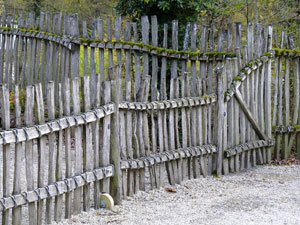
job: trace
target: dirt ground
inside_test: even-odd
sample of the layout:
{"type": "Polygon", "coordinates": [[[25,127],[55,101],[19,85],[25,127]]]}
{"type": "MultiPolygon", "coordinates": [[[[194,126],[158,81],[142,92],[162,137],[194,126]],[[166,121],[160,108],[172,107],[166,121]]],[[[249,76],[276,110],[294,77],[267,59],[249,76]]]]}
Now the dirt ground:
{"type": "Polygon", "coordinates": [[[254,169],[225,176],[219,178],[211,177],[185,181],[180,185],[172,186],[176,189],[176,193],[168,192],[163,188],[146,193],[141,191],[133,198],[123,201],[122,205],[116,206],[113,211],[102,210],[95,210],[75,216],[68,220],[64,220],[59,224],[110,224],[114,225],[119,224],[148,225],[203,224],[229,225],[246,224],[258,224],[262,225],[266,224],[279,225],[283,224],[292,225],[300,224],[300,165],[293,165],[291,166],[259,166],[254,169]]]}

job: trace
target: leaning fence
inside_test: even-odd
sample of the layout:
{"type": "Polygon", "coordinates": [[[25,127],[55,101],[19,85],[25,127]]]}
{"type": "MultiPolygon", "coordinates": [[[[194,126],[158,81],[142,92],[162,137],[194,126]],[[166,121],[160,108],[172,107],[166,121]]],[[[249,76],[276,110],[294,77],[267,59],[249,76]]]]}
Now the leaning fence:
{"type": "Polygon", "coordinates": [[[195,23],[187,23],[183,40],[178,39],[178,22],[173,20],[171,27],[158,25],[156,16],[142,18],[140,23],[126,21],[121,18],[93,19],[91,26],[84,19],[81,23],[76,15],[41,13],[37,19],[32,12],[26,18],[3,14],[1,18],[0,37],[0,81],[1,119],[0,144],[2,148],[0,173],[2,178],[0,206],[3,224],[37,224],[50,223],[90,209],[100,207],[100,193],[105,192],[112,195],[116,203],[140,191],[163,187],[167,183],[172,185],[187,179],[226,174],[268,163],[273,159],[288,158],[299,143],[299,69],[300,52],[295,49],[294,40],[283,32],[279,43],[274,41],[272,27],[259,24],[249,24],[247,28],[247,39],[243,40],[241,23],[228,24],[227,28],[216,30],[213,25],[200,27],[195,23]]]}

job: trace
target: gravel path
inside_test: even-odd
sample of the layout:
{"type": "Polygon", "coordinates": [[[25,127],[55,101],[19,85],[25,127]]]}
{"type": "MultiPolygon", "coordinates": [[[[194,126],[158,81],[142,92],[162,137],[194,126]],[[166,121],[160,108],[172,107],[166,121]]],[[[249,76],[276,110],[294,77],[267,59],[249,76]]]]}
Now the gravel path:
{"type": "Polygon", "coordinates": [[[68,220],[64,220],[61,224],[127,224],[140,225],[159,224],[163,225],[188,224],[215,224],[219,225],[224,224],[230,224],[234,225],[239,224],[270,224],[274,225],[279,224],[300,224],[300,166],[292,165],[294,166],[260,166],[255,169],[225,176],[218,178],[211,177],[185,181],[180,185],[172,186],[178,191],[175,193],[168,192],[164,189],[157,190],[147,193],[141,192],[134,197],[124,201],[121,206],[115,206],[114,212],[103,210],[92,210],[88,213],[83,213],[68,220]]]}

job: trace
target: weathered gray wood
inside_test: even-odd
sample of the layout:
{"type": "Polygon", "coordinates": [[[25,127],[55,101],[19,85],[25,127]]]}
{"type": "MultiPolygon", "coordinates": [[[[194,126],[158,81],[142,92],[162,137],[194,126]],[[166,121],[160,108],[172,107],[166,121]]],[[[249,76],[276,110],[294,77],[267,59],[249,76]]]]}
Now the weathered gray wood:
{"type": "MultiPolygon", "coordinates": [[[[108,41],[112,40],[111,22],[111,20],[109,16],[107,16],[106,21],[107,38],[108,41]]],[[[112,67],[113,65],[113,53],[112,49],[108,49],[109,65],[109,67],[112,67]]]]}
{"type": "MultiPolygon", "coordinates": [[[[15,144],[15,165],[14,174],[13,179],[14,177],[13,184],[13,190],[12,194],[14,195],[20,193],[21,191],[21,184],[20,177],[21,179],[22,159],[22,154],[23,152],[22,143],[20,142],[15,144]]],[[[15,103],[15,116],[16,124],[15,122],[16,127],[22,126],[21,125],[21,108],[19,98],[19,89],[18,85],[15,85],[14,91],[15,103]]],[[[12,216],[12,224],[15,225],[20,225],[21,223],[22,215],[22,211],[21,207],[15,207],[17,208],[13,209],[12,216]]],[[[37,176],[40,177],[40,176],[41,175],[37,176]]]]}
{"type": "MultiPolygon", "coordinates": [[[[284,125],[287,126],[290,124],[290,70],[290,65],[289,58],[286,57],[285,60],[285,69],[284,88],[284,125]]],[[[289,134],[284,134],[283,156],[283,159],[287,160],[289,156],[288,148],[289,140],[289,134]]]]}
{"type": "MultiPolygon", "coordinates": [[[[259,71],[258,75],[258,79],[257,77],[259,83],[258,88],[258,103],[257,101],[258,106],[264,105],[264,94],[263,96],[264,88],[264,77],[265,69],[266,65],[265,64],[260,68],[258,68],[259,71]]],[[[264,107],[258,107],[258,122],[263,132],[265,132],[264,117],[264,107]]],[[[264,157],[263,157],[265,154],[265,148],[261,149],[258,149],[258,153],[259,163],[262,164],[264,163],[264,157]]],[[[275,102],[275,99],[274,100],[275,102]]]]}
{"type": "MultiPolygon", "coordinates": [[[[60,82],[59,63],[59,58],[61,54],[62,50],[62,46],[54,42],[53,45],[53,52],[54,50],[53,57],[53,79],[55,82],[55,89],[58,90],[58,86],[61,81],[60,82]]],[[[60,36],[61,34],[61,29],[62,13],[60,12],[56,13],[53,13],[52,32],[60,36]]],[[[55,100],[58,104],[59,100],[58,91],[56,91],[55,94],[55,100]]]]}
{"type": "MultiPolygon", "coordinates": [[[[100,135],[100,124],[99,120],[96,120],[96,121],[92,123],[92,132],[93,152],[93,169],[96,169],[100,167],[100,144],[102,139],[100,135]]],[[[95,99],[94,105],[93,103],[92,108],[98,108],[100,104],[101,93],[103,88],[102,86],[101,88],[101,79],[100,74],[97,74],[95,80],[96,78],[96,92],[94,97],[95,99]]],[[[99,207],[100,209],[100,182],[95,180],[94,185],[93,195],[94,197],[94,208],[98,209],[99,207]]]]}
{"type": "MultiPolygon", "coordinates": [[[[142,35],[142,42],[145,44],[149,44],[149,23],[148,16],[143,16],[141,17],[142,35]]],[[[143,77],[149,75],[149,56],[147,52],[143,52],[143,77]]]]}
{"type": "MultiPolygon", "coordinates": [[[[239,73],[242,67],[241,50],[241,23],[237,22],[236,24],[235,22],[235,51],[237,55],[237,61],[238,71],[239,73]]],[[[240,122],[240,138],[241,143],[245,143],[246,141],[246,119],[244,114],[241,110],[239,114],[240,122]]],[[[246,153],[244,152],[242,152],[240,162],[240,170],[244,170],[245,169],[245,165],[246,153]]],[[[245,86],[243,85],[241,85],[241,92],[242,96],[245,96],[245,86]]]]}
{"type": "MultiPolygon", "coordinates": [[[[103,130],[102,128],[103,136],[102,149],[100,149],[100,166],[105,166],[109,164],[110,162],[110,158],[111,146],[110,141],[111,143],[111,116],[106,116],[103,120],[103,130]]],[[[111,99],[111,85],[110,81],[105,81],[103,86],[104,92],[104,102],[102,103],[108,103],[111,99]]],[[[102,186],[102,192],[109,192],[110,184],[110,179],[108,178],[106,179],[105,179],[101,182],[102,186]]]]}
{"type": "MultiPolygon", "coordinates": [[[[272,68],[272,64],[271,60],[268,60],[267,67],[265,85],[265,115],[267,115],[265,121],[266,132],[266,136],[270,139],[272,138],[272,133],[271,114],[271,86],[272,68]]],[[[271,51],[272,47],[272,26],[269,26],[267,27],[268,31],[268,39],[267,50],[270,51],[271,51]]],[[[272,152],[271,151],[271,147],[268,147],[267,150],[267,162],[268,164],[271,160],[271,156],[272,152]]]]}
{"type": "MultiPolygon", "coordinates": [[[[191,119],[187,118],[190,123],[190,128],[189,126],[190,134],[190,140],[189,144],[192,146],[196,146],[197,144],[197,138],[200,138],[202,135],[202,129],[198,129],[195,127],[198,127],[197,122],[198,120],[201,124],[202,119],[201,115],[202,116],[201,112],[199,112],[198,119],[197,116],[197,111],[196,109],[191,108],[189,113],[188,111],[188,116],[191,119]]],[[[191,58],[191,83],[186,84],[192,89],[187,92],[187,97],[193,96],[197,96],[198,80],[196,73],[196,62],[194,57],[192,60],[191,58]]],[[[199,175],[198,170],[199,172],[199,168],[197,159],[193,158],[189,160],[189,178],[191,179],[199,175]]],[[[196,23],[192,23],[191,32],[191,52],[196,51],[196,39],[197,27],[196,23]]],[[[200,111],[201,111],[201,109],[197,110],[200,111]]]]}
{"type": "MultiPolygon", "coordinates": [[[[124,111],[119,111],[120,129],[120,134],[119,132],[120,138],[120,145],[121,155],[121,159],[124,159],[126,156],[126,135],[125,116],[124,111]]],[[[121,37],[122,22],[120,16],[119,16],[115,18],[115,37],[116,41],[120,41],[121,37]]],[[[124,199],[127,195],[127,175],[126,171],[122,173],[122,185],[123,189],[122,190],[123,197],[124,199]]],[[[116,51],[117,61],[117,65],[122,66],[122,54],[121,49],[117,49],[116,51]]],[[[120,100],[124,100],[123,91],[123,82],[120,82],[120,100]]],[[[120,79],[122,79],[122,73],[120,73],[120,79]]]]}
{"type": "MultiPolygon", "coordinates": [[[[100,82],[101,86],[102,84],[103,83],[105,74],[104,73],[104,50],[103,48],[99,48],[99,66],[100,82]]],[[[103,20],[97,20],[97,28],[98,38],[99,40],[103,40],[103,29],[104,31],[103,25],[104,27],[103,23],[103,20]]]]}
{"type": "MultiPolygon", "coordinates": [[[[208,107],[208,119],[207,117],[208,125],[208,134],[207,139],[208,137],[208,143],[215,143],[213,139],[215,139],[214,133],[217,132],[213,130],[213,128],[212,124],[217,124],[215,116],[213,116],[215,108],[214,106],[210,105],[208,107]]],[[[216,82],[213,83],[213,78],[214,80],[213,73],[213,62],[209,61],[207,67],[207,77],[208,81],[207,84],[207,93],[210,94],[213,92],[213,85],[215,86],[216,82]]],[[[214,27],[212,23],[210,27],[209,26],[208,43],[209,47],[208,47],[210,52],[214,52],[214,27]]],[[[216,160],[214,155],[209,155],[208,158],[208,175],[209,175],[213,174],[211,173],[216,170],[216,160]]]]}
{"type": "MultiPolygon", "coordinates": [[[[188,146],[188,126],[187,121],[188,123],[187,116],[187,111],[184,107],[181,110],[181,114],[182,120],[181,118],[182,136],[182,147],[185,148],[188,146]]],[[[186,97],[186,88],[187,72],[187,60],[182,60],[181,83],[181,98],[186,97]]],[[[183,50],[187,50],[188,48],[190,35],[191,25],[190,23],[187,23],[185,33],[183,45],[183,50]]],[[[188,160],[183,158],[182,163],[182,180],[186,180],[188,177],[188,160]]]]}
{"type": "MultiPolygon", "coordinates": [[[[75,164],[74,171],[76,175],[81,174],[82,170],[82,131],[81,127],[77,126],[78,127],[75,127],[75,156],[75,164]]],[[[73,114],[79,114],[80,112],[80,102],[79,83],[79,79],[75,77],[72,81],[72,96],[73,114]]],[[[82,188],[79,188],[74,191],[73,208],[74,215],[80,213],[81,209],[81,196],[82,188]]]]}
{"type": "MultiPolygon", "coordinates": [[[[208,135],[208,127],[210,126],[210,122],[208,122],[208,111],[207,107],[203,107],[198,109],[198,115],[197,115],[199,122],[199,127],[201,124],[203,128],[199,130],[199,134],[197,135],[198,139],[198,144],[206,144],[210,135],[209,133],[208,135]]],[[[206,62],[200,61],[200,76],[198,90],[196,94],[196,95],[201,96],[207,93],[207,64],[206,62]]],[[[200,51],[202,52],[206,52],[207,50],[207,26],[203,26],[202,29],[200,47],[200,51]]],[[[211,163],[209,166],[208,163],[208,158],[210,158],[210,163],[211,161],[211,156],[201,156],[200,158],[201,164],[201,168],[203,176],[206,177],[208,174],[208,167],[211,167],[211,163]]],[[[198,172],[198,165],[197,163],[195,167],[196,171],[196,175],[198,172]]]]}
{"type": "MultiPolygon", "coordinates": [[[[145,111],[143,111],[143,112],[141,115],[140,123],[143,128],[143,134],[142,136],[145,147],[145,153],[147,157],[149,155],[153,152],[151,152],[150,143],[150,131],[149,126],[150,126],[148,118],[148,113],[145,111]]],[[[145,85],[144,90],[145,91],[141,92],[141,101],[144,102],[148,102],[148,98],[150,90],[150,76],[146,76],[145,81],[145,85]]],[[[149,167],[148,169],[150,177],[151,188],[153,188],[153,190],[156,186],[155,173],[155,168],[153,167],[149,167]]]]}
{"type": "MultiPolygon", "coordinates": [[[[162,100],[166,100],[167,98],[166,74],[167,68],[167,59],[166,57],[162,57],[161,71],[160,90],[160,99],[162,100]]],[[[168,112],[164,111],[162,116],[163,130],[163,143],[164,145],[162,149],[165,151],[169,150],[169,137],[168,130],[167,117],[167,113],[168,112]]],[[[174,184],[174,178],[173,169],[171,163],[166,163],[166,170],[168,178],[168,180],[170,184],[174,184]]],[[[167,45],[168,33],[168,25],[164,23],[164,29],[163,44],[163,48],[167,48],[168,44],[167,45]]]]}
{"type": "MultiPolygon", "coordinates": [[[[152,57],[152,66],[151,87],[151,101],[154,101],[159,100],[158,97],[157,85],[158,65],[158,58],[157,56],[153,54],[152,57]]],[[[158,123],[157,119],[154,115],[154,113],[151,113],[151,136],[152,148],[152,152],[155,153],[158,151],[157,146],[157,133],[158,123]]],[[[157,17],[155,16],[151,16],[151,34],[152,38],[151,38],[153,47],[154,46],[158,46],[158,30],[157,17]]],[[[159,166],[155,166],[154,169],[155,176],[156,186],[158,189],[161,185],[161,180],[160,176],[162,176],[161,171],[161,167],[159,166]]]]}
{"type": "MultiPolygon", "coordinates": [[[[223,131],[222,144],[223,147],[222,148],[223,150],[227,149],[228,145],[228,121],[228,103],[226,100],[224,103],[224,109],[223,128],[222,126],[223,131]]],[[[225,63],[224,67],[222,68],[224,72],[223,71],[222,81],[219,81],[220,82],[222,82],[224,90],[225,90],[228,88],[227,81],[227,71],[229,66],[230,68],[230,64],[229,60],[226,60],[225,63]]],[[[222,156],[222,158],[223,174],[225,175],[229,174],[229,159],[222,156]]],[[[217,104],[217,108],[215,116],[217,119],[216,121],[218,125],[219,117],[218,115],[219,111],[219,104],[217,104]]],[[[218,80],[217,79],[216,86],[217,90],[218,90],[218,80]]],[[[217,142],[218,140],[218,136],[217,134],[216,141],[217,142]]],[[[218,128],[217,126],[217,130],[220,130],[219,126],[218,128]]],[[[217,169],[219,168],[217,165],[217,169]]],[[[221,64],[218,65],[221,66],[221,64]]],[[[217,77],[215,78],[218,79],[217,77]]]]}
{"type": "MultiPolygon", "coordinates": [[[[250,82],[248,78],[247,80],[246,78],[244,87],[245,89],[244,98],[246,103],[249,105],[250,101],[249,94],[249,88],[250,88],[249,84],[250,82]]],[[[251,125],[248,119],[246,117],[245,121],[246,119],[246,142],[249,142],[251,139],[251,125]]],[[[247,45],[243,46],[243,66],[245,66],[248,62],[248,56],[247,49],[247,45]]],[[[246,155],[246,159],[245,164],[246,162],[246,167],[248,170],[251,166],[251,151],[247,151],[246,155]]]]}
{"type": "MultiPolygon", "coordinates": [[[[1,83],[4,82],[4,75],[3,71],[4,65],[3,67],[4,61],[4,56],[5,52],[4,54],[5,50],[4,52],[5,46],[4,48],[5,44],[5,37],[6,37],[5,35],[1,35],[2,40],[1,41],[0,56],[0,81],[1,83]]],[[[2,21],[5,21],[5,14],[6,13],[2,14],[2,21]]]]}
{"type": "MultiPolygon", "coordinates": [[[[119,41],[121,38],[122,23],[122,19],[121,16],[117,16],[116,18],[115,16],[115,37],[116,41],[119,41]]],[[[122,57],[121,50],[119,49],[116,50],[117,60],[117,65],[121,65],[122,63],[122,57]]],[[[122,75],[121,73],[120,76],[122,75]]],[[[122,89],[121,92],[122,94],[122,89]]]]}
{"type": "MultiPolygon", "coordinates": [[[[283,97],[283,74],[282,67],[283,59],[280,55],[279,57],[278,60],[278,87],[279,91],[278,96],[278,120],[277,125],[279,126],[283,126],[283,101],[282,103],[283,97]]],[[[275,158],[279,160],[280,158],[280,150],[282,154],[283,152],[283,151],[281,143],[281,134],[277,134],[276,137],[276,143],[275,154],[275,158]]],[[[285,33],[284,30],[281,34],[280,48],[284,47],[283,46],[285,33]]]]}
{"type": "MultiPolygon", "coordinates": [[[[38,145],[38,187],[42,187],[44,186],[45,172],[45,155],[46,141],[46,137],[44,136],[39,138],[38,145]]],[[[45,116],[44,107],[43,94],[42,87],[41,83],[35,85],[35,91],[37,118],[38,123],[41,124],[45,123],[45,116]]],[[[42,219],[44,201],[40,201],[37,205],[37,216],[38,224],[42,224],[43,217],[42,219]]]]}
{"type": "MultiPolygon", "coordinates": [[[[111,178],[110,188],[110,192],[116,204],[120,204],[121,200],[121,194],[122,196],[121,190],[122,190],[120,162],[120,158],[119,137],[118,139],[119,131],[119,110],[116,106],[115,112],[112,117],[111,133],[111,137],[110,141],[111,147],[110,152],[111,156],[110,161],[114,166],[114,175],[112,179],[111,178]]],[[[111,100],[118,106],[119,102],[119,95],[120,79],[119,79],[121,71],[121,66],[117,66],[112,68],[110,73],[111,85],[112,94],[111,92],[111,100]]]]}
{"type": "MultiPolygon", "coordinates": [[[[62,162],[63,158],[62,154],[63,150],[63,138],[64,134],[62,129],[58,133],[58,141],[56,159],[55,178],[56,181],[58,181],[62,180],[63,176],[62,175],[62,169],[63,165],[62,162]]],[[[63,196],[58,194],[58,195],[55,199],[54,216],[54,220],[56,221],[60,221],[62,217],[62,210],[63,196]]],[[[58,95],[57,93],[58,102],[59,116],[60,118],[63,117],[63,111],[62,92],[62,86],[60,82],[57,87],[58,89],[58,95]]]]}
{"type": "MultiPolygon", "coordinates": [[[[95,48],[93,47],[91,47],[90,60],[90,73],[91,87],[90,94],[91,104],[92,106],[96,104],[97,96],[97,86],[96,71],[95,54],[95,48]]],[[[92,39],[96,39],[96,32],[97,20],[95,19],[93,19],[92,24],[92,32],[91,37],[92,39]]]]}
{"type": "MultiPolygon", "coordinates": [[[[133,99],[136,100],[137,98],[137,94],[140,88],[140,52],[136,50],[134,50],[134,60],[135,64],[134,65],[135,69],[134,76],[134,82],[133,99]]],[[[133,156],[138,157],[140,156],[139,142],[138,137],[137,131],[138,127],[138,118],[137,113],[133,113],[133,156]]],[[[139,171],[137,170],[135,171],[134,172],[134,193],[137,193],[139,190],[139,171]]],[[[135,42],[138,42],[138,36],[137,25],[136,23],[132,23],[133,33],[135,42]]]]}
{"type": "MultiPolygon", "coordinates": [[[[131,87],[131,54],[130,50],[125,50],[125,100],[127,101],[131,101],[131,94],[132,96],[131,87]]],[[[133,147],[132,143],[133,135],[133,126],[132,122],[133,117],[132,112],[128,111],[126,113],[126,143],[127,153],[126,157],[129,158],[133,158],[133,151],[132,147],[133,147]]],[[[133,196],[134,192],[134,171],[129,170],[131,171],[128,171],[127,187],[122,187],[127,189],[125,193],[129,196],[133,196]]],[[[129,21],[125,22],[125,26],[124,41],[130,41],[131,37],[131,25],[129,21]]]]}
{"type": "MultiPolygon", "coordinates": [[[[258,100],[260,96],[258,95],[259,91],[259,78],[261,71],[260,67],[258,65],[258,67],[254,73],[254,115],[256,119],[258,122],[259,124],[259,110],[264,107],[259,107],[258,102],[260,100],[258,100]]],[[[254,48],[260,50],[254,52],[254,57],[257,58],[261,56],[262,54],[262,29],[261,24],[257,23],[255,26],[254,37],[254,48]]],[[[262,153],[261,149],[257,149],[256,152],[254,149],[253,153],[255,156],[254,158],[257,158],[256,156],[257,154],[258,158],[259,159],[254,161],[255,166],[258,161],[260,164],[262,164],[262,153]]],[[[264,132],[263,127],[262,130],[264,132]]]]}
{"type": "MultiPolygon", "coordinates": [[[[49,184],[55,181],[54,176],[55,174],[54,169],[56,165],[54,158],[55,153],[57,149],[56,141],[56,137],[55,133],[50,133],[48,138],[49,140],[49,158],[48,165],[49,163],[48,170],[48,184],[49,184]]],[[[48,120],[54,120],[55,118],[55,85],[53,81],[50,81],[47,86],[47,102],[48,116],[48,120]]],[[[50,198],[46,200],[46,221],[49,225],[50,224],[52,220],[53,204],[53,200],[54,199],[50,198]]]]}
{"type": "Polygon", "coordinates": [[[299,61],[298,59],[294,59],[293,61],[294,67],[294,92],[295,104],[293,114],[292,124],[297,124],[298,119],[299,115],[299,110],[300,92],[300,73],[299,75],[300,71],[299,61]]]}
{"type": "MultiPolygon", "coordinates": [[[[229,148],[233,146],[234,146],[234,136],[235,132],[234,127],[235,122],[234,113],[234,102],[232,101],[227,103],[228,121],[227,141],[227,143],[229,148]]],[[[226,66],[227,83],[228,87],[231,83],[234,75],[233,70],[233,59],[227,59],[229,62],[227,68],[226,66]]],[[[229,164],[230,172],[235,172],[235,161],[234,157],[230,157],[229,160],[229,164]]]]}
{"type": "Polygon", "coordinates": [[[223,140],[224,114],[225,110],[224,105],[224,101],[222,100],[224,96],[223,81],[222,74],[223,76],[223,68],[221,67],[217,67],[215,71],[215,72],[217,79],[217,93],[218,99],[221,99],[221,101],[218,101],[218,111],[217,116],[218,114],[218,118],[217,131],[218,129],[217,136],[218,155],[217,158],[217,175],[220,176],[222,175],[223,152],[224,151],[223,140]]]}
{"type": "MultiPolygon", "coordinates": [[[[207,141],[205,139],[206,137],[206,133],[207,129],[203,127],[206,127],[207,125],[206,121],[207,122],[204,118],[204,108],[206,107],[199,107],[195,110],[196,122],[196,126],[190,126],[194,129],[197,130],[196,143],[196,145],[204,145],[202,144],[207,141]]],[[[194,177],[197,178],[200,176],[200,171],[204,177],[207,177],[208,173],[207,163],[208,163],[207,157],[208,156],[204,155],[200,157],[200,165],[199,167],[199,162],[197,158],[194,159],[193,165],[194,173],[194,177]]],[[[202,89],[203,85],[202,79],[198,76],[198,82],[196,95],[201,96],[202,89]]],[[[193,122],[193,113],[192,115],[192,124],[193,122]]]]}
{"type": "MultiPolygon", "coordinates": [[[[26,168],[26,169],[27,190],[30,191],[34,189],[34,185],[33,166],[33,142],[34,141],[30,140],[25,142],[25,148],[26,168]]],[[[25,112],[25,125],[28,126],[32,126],[33,124],[33,119],[34,99],[34,88],[33,86],[30,86],[26,87],[26,91],[25,112]]],[[[28,204],[29,218],[29,224],[37,224],[37,214],[35,204],[34,202],[28,204]]]]}
{"type": "Polygon", "coordinates": [[[247,50],[248,60],[252,60],[253,58],[254,49],[253,30],[254,27],[252,23],[249,23],[247,29],[247,50]]]}
{"type": "MultiPolygon", "coordinates": [[[[40,81],[42,84],[43,88],[46,88],[47,81],[46,74],[46,63],[47,57],[46,55],[48,51],[48,48],[47,41],[43,39],[41,41],[41,52],[42,56],[41,57],[40,74],[40,81]]],[[[44,19],[44,23],[40,28],[41,31],[43,31],[47,32],[48,28],[49,18],[49,14],[45,14],[43,15],[44,19]]],[[[64,18],[66,21],[67,16],[65,16],[64,18]]],[[[22,80],[22,72],[20,76],[22,80]]],[[[21,43],[21,47],[23,45],[22,41],[21,43]]],[[[44,93],[44,96],[46,96],[46,93],[44,93]]],[[[66,27],[66,24],[65,25],[66,27]]]]}
{"type": "Polygon", "coordinates": [[[242,66],[241,51],[241,40],[242,36],[241,35],[242,29],[241,24],[240,22],[236,22],[235,25],[235,49],[234,49],[236,53],[238,60],[238,71],[240,71],[242,66]]]}
{"type": "MultiPolygon", "coordinates": [[[[298,132],[296,135],[296,143],[297,155],[297,159],[300,159],[300,135],[298,132]]],[[[298,114],[297,124],[300,124],[300,111],[298,114]]],[[[298,73],[300,73],[300,63],[298,59],[298,73]]]]}
{"type": "Polygon", "coordinates": [[[268,140],[267,136],[262,132],[260,127],[259,126],[257,122],[254,118],[252,114],[249,109],[249,108],[243,99],[239,90],[236,90],[236,98],[238,101],[241,107],[241,108],[244,112],[247,117],[253,128],[257,133],[257,136],[262,139],[264,140],[268,140]]]}
{"type": "MultiPolygon", "coordinates": [[[[238,104],[235,99],[233,99],[234,115],[234,143],[235,145],[240,144],[240,127],[239,120],[237,119],[235,119],[239,117],[239,114],[240,116],[239,110],[240,112],[238,104]]],[[[236,154],[235,159],[235,170],[236,172],[240,171],[240,162],[241,154],[236,154]]],[[[233,61],[233,74],[238,74],[238,67],[237,62],[238,64],[237,58],[234,58],[233,61]]]]}
{"type": "MultiPolygon", "coordinates": [[[[19,48],[20,36],[15,36],[15,40],[13,42],[13,64],[11,68],[14,72],[14,76],[12,88],[14,89],[14,85],[17,84],[19,84],[19,69],[18,67],[20,62],[19,61],[19,53],[20,49],[19,48]]],[[[1,77],[0,79],[1,81],[1,77]]],[[[35,83],[37,83],[36,81],[35,83]]]]}
{"type": "MultiPolygon", "coordinates": [[[[169,136],[170,140],[169,145],[170,145],[170,149],[175,149],[177,148],[175,147],[179,145],[179,141],[178,120],[178,110],[176,109],[174,110],[170,110],[169,115],[169,136]]],[[[177,63],[178,65],[177,59],[172,59],[171,62],[171,74],[170,95],[170,99],[178,98],[179,91],[177,87],[178,85],[178,81],[177,76],[178,78],[177,69],[177,63]]],[[[177,50],[178,50],[178,21],[173,19],[172,24],[172,49],[177,50]]],[[[180,183],[180,176],[179,176],[181,169],[181,165],[176,165],[179,163],[176,161],[172,162],[172,163],[175,181],[176,183],[180,183]]]]}
{"type": "MultiPolygon", "coordinates": [[[[4,82],[8,84],[11,78],[11,76],[9,72],[11,55],[11,51],[12,35],[8,34],[4,35],[6,36],[5,41],[6,39],[5,46],[5,59],[4,82]]],[[[11,26],[11,17],[9,16],[7,16],[6,20],[6,24],[9,26],[11,26]]],[[[30,39],[29,45],[31,48],[31,41],[30,39]]]]}
{"type": "MultiPolygon", "coordinates": [[[[69,128],[65,130],[65,166],[66,170],[65,175],[66,177],[70,177],[72,174],[71,154],[71,128],[69,128]]],[[[71,95],[70,82],[69,78],[65,75],[64,82],[63,100],[64,104],[64,114],[65,116],[69,116],[71,107],[70,106],[70,97],[71,95]]],[[[71,205],[72,203],[72,193],[66,193],[65,196],[65,218],[69,218],[71,217],[72,209],[71,205]]]]}
{"type": "MultiPolygon", "coordinates": [[[[113,177],[113,166],[112,165],[100,168],[80,174],[70,178],[67,178],[63,181],[57,181],[57,185],[53,183],[43,187],[39,189],[39,194],[36,190],[28,191],[15,195],[15,201],[10,197],[0,199],[6,202],[6,208],[8,209],[12,208],[16,205],[17,206],[25,205],[28,201],[29,204],[33,203],[39,200],[43,200],[49,197],[53,197],[57,196],[57,186],[62,194],[72,191],[83,186],[87,183],[91,183],[96,180],[100,180],[105,177],[113,177]],[[86,180],[83,179],[86,177],[86,180]]],[[[4,209],[1,204],[0,211],[4,209]]]]}
{"type": "MultiPolygon", "coordinates": [[[[10,128],[10,110],[9,93],[8,84],[3,84],[0,86],[1,90],[0,94],[1,106],[1,117],[2,129],[5,130],[9,130],[10,128]]],[[[10,158],[11,150],[11,145],[9,144],[4,144],[3,149],[3,176],[2,174],[3,180],[3,196],[5,197],[9,196],[11,192],[10,183],[10,168],[12,163],[10,158]]],[[[5,211],[2,215],[2,224],[8,224],[9,222],[9,211],[5,211]]]]}
{"type": "MultiPolygon", "coordinates": [[[[88,76],[88,48],[87,46],[84,46],[83,59],[83,70],[84,68],[83,74],[84,76],[88,76]]],[[[87,29],[87,23],[85,19],[82,22],[82,34],[83,38],[88,38],[87,29]]]]}
{"type": "MultiPolygon", "coordinates": [[[[37,42],[36,55],[37,53],[36,58],[35,68],[34,75],[35,73],[34,82],[36,85],[38,82],[42,82],[42,78],[41,76],[40,69],[41,53],[43,52],[42,49],[43,41],[38,39],[37,42]]],[[[43,30],[44,20],[45,14],[42,12],[41,11],[39,18],[39,30],[43,30]]]]}
{"type": "MultiPolygon", "coordinates": [[[[85,125],[84,124],[83,137],[83,170],[84,172],[89,171],[93,169],[93,163],[92,159],[93,155],[92,150],[93,152],[92,137],[92,125],[93,124],[89,123],[85,125]]],[[[85,112],[91,109],[90,90],[90,80],[88,76],[83,76],[81,82],[82,80],[82,95],[84,103],[82,112],[83,111],[85,112]]],[[[87,185],[83,187],[83,210],[85,211],[89,211],[91,206],[90,199],[90,195],[91,189],[89,184],[87,184],[87,185]]]]}
{"type": "MultiPolygon", "coordinates": [[[[53,81],[53,55],[54,47],[52,42],[48,41],[46,43],[47,47],[46,52],[46,56],[45,63],[46,61],[45,70],[45,78],[44,83],[45,81],[45,87],[46,87],[48,82],[51,81],[53,81]]],[[[50,13],[46,13],[46,22],[45,27],[46,25],[46,31],[48,32],[52,32],[51,25],[51,15],[50,13]]]]}
{"type": "MultiPolygon", "coordinates": [[[[147,135],[149,135],[147,128],[148,126],[147,115],[146,115],[142,113],[138,113],[137,116],[137,133],[139,145],[139,152],[140,156],[145,157],[146,155],[146,147],[150,147],[148,146],[150,145],[146,146],[145,139],[147,135]]],[[[150,81],[148,76],[142,78],[140,89],[137,97],[140,101],[144,101],[145,97],[146,89],[150,90],[149,89],[150,81]]],[[[145,171],[146,170],[143,169],[139,170],[139,186],[140,190],[145,191],[145,171]]]]}
{"type": "MultiPolygon", "coordinates": [[[[76,45],[72,45],[72,50],[70,58],[70,74],[72,78],[79,77],[79,62],[80,50],[80,46],[76,45]]],[[[69,27],[68,31],[71,36],[73,36],[73,38],[78,38],[79,36],[79,30],[78,19],[78,15],[76,14],[74,14],[69,16],[69,23],[68,21],[69,27]]]]}

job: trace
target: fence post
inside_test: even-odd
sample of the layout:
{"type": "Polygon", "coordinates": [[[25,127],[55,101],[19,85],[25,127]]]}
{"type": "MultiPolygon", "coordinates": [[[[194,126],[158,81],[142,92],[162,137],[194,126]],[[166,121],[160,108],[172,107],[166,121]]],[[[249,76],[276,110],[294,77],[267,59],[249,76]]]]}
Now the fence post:
{"type": "Polygon", "coordinates": [[[224,124],[223,126],[225,112],[224,101],[224,94],[223,73],[223,64],[219,64],[215,69],[217,81],[217,97],[218,101],[217,106],[217,140],[216,142],[218,151],[217,152],[217,175],[220,176],[222,175],[222,170],[223,164],[222,166],[223,160],[223,150],[224,152],[223,145],[223,132],[224,124]]]}
{"type": "Polygon", "coordinates": [[[114,199],[116,204],[120,204],[121,200],[121,176],[120,161],[119,128],[119,108],[120,88],[120,84],[121,66],[117,65],[108,69],[108,78],[111,82],[111,99],[115,104],[115,111],[111,117],[111,133],[110,146],[111,144],[110,153],[110,157],[111,157],[110,161],[114,166],[114,175],[111,180],[110,189],[110,193],[114,199]]]}
{"type": "MultiPolygon", "coordinates": [[[[265,89],[265,117],[265,126],[266,134],[269,139],[272,139],[272,134],[271,115],[271,86],[272,70],[271,66],[272,62],[270,58],[268,61],[267,68],[267,70],[265,80],[266,84],[265,89]]],[[[268,26],[268,42],[267,50],[270,51],[272,50],[272,26],[268,26]]],[[[267,162],[268,164],[271,160],[271,159],[272,151],[271,153],[272,148],[268,146],[267,151],[267,162]]]]}

